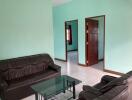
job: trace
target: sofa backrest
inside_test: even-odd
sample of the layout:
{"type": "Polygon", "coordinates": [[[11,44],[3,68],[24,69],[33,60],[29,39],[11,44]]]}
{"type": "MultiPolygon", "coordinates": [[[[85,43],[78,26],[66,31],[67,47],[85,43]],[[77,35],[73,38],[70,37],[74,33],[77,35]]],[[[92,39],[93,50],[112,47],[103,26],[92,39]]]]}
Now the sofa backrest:
{"type": "Polygon", "coordinates": [[[1,60],[0,63],[0,72],[3,78],[8,81],[10,80],[22,78],[22,77],[34,74],[40,72],[44,71],[49,67],[47,66],[51,66],[55,64],[54,63],[51,57],[47,54],[36,54],[38,55],[34,55],[22,57],[10,59],[5,60],[1,60]]]}
{"type": "Polygon", "coordinates": [[[113,88],[112,88],[108,91],[104,93],[104,94],[100,96],[98,100],[107,100],[107,98],[114,98],[111,100],[131,100],[132,96],[130,95],[132,92],[132,71],[130,72],[129,72],[121,76],[121,77],[114,80],[110,82],[111,83],[107,85],[108,87],[113,86],[113,88]],[[127,99],[128,98],[130,99],[127,99]]]}
{"type": "Polygon", "coordinates": [[[122,85],[120,86],[116,86],[107,92],[100,96],[94,99],[95,100],[128,100],[126,99],[128,96],[128,90],[127,92],[128,88],[126,85],[122,85]]]}

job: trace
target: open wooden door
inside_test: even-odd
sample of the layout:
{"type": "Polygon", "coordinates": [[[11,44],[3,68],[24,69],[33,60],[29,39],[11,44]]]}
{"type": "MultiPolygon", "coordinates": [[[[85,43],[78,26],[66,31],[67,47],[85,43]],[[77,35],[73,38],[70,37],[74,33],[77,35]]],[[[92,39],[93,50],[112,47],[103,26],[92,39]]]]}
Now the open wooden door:
{"type": "Polygon", "coordinates": [[[91,19],[87,18],[85,24],[86,22],[86,64],[89,65],[93,65],[98,63],[98,21],[96,20],[91,19]]]}

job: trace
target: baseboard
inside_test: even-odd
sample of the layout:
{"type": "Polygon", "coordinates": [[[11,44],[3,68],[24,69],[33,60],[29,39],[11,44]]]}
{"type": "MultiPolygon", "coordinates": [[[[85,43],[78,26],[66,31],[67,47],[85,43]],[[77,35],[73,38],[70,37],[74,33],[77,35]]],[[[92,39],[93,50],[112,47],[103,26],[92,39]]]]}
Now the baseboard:
{"type": "MultiPolygon", "coordinates": [[[[114,71],[106,69],[103,69],[105,73],[106,72],[113,74],[119,75],[123,75],[124,73],[114,71]]],[[[68,61],[61,59],[57,58],[53,58],[56,60],[63,61],[63,62],[67,62],[68,61]]],[[[82,64],[78,63],[78,65],[85,67],[89,67],[85,64],[82,64]]],[[[103,59],[102,58],[102,60],[103,60],[103,59]]]]}
{"type": "Polygon", "coordinates": [[[57,58],[53,58],[56,60],[63,61],[63,62],[67,62],[68,61],[61,59],[57,58]]]}
{"type": "Polygon", "coordinates": [[[78,63],[78,65],[85,67],[89,67],[85,64],[82,64],[78,63]]]}
{"type": "Polygon", "coordinates": [[[97,61],[101,62],[99,61],[104,61],[104,59],[100,59],[97,61]]]}
{"type": "Polygon", "coordinates": [[[78,51],[78,49],[73,49],[75,50],[69,50],[66,52],[71,52],[78,51]]]}
{"type": "Polygon", "coordinates": [[[125,73],[122,73],[110,70],[106,69],[104,69],[104,72],[107,72],[113,74],[119,75],[123,75],[125,73]]]}

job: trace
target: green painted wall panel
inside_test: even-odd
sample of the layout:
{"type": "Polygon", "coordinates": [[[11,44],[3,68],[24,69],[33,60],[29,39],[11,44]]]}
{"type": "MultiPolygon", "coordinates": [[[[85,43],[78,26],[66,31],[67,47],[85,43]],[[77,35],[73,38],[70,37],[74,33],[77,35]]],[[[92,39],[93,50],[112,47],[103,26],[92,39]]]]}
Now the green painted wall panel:
{"type": "Polygon", "coordinates": [[[131,7],[132,3],[131,0],[101,0],[103,1],[95,0],[73,0],[72,2],[59,6],[53,8],[54,28],[54,34],[55,38],[54,43],[55,49],[55,57],[62,59],[65,59],[65,50],[64,43],[65,45],[64,36],[65,38],[64,31],[64,22],[67,20],[71,20],[78,19],[78,27],[79,47],[79,63],[84,64],[85,64],[85,19],[86,17],[90,17],[102,15],[106,15],[106,19],[105,46],[105,68],[111,70],[125,73],[126,72],[132,69],[132,63],[131,65],[132,59],[132,52],[131,54],[132,48],[132,38],[131,40],[132,34],[132,29],[131,31],[132,24],[131,20],[132,16],[132,11],[131,13],[132,5],[131,7]],[[57,36],[58,39],[56,39],[57,36]]]}
{"type": "Polygon", "coordinates": [[[53,58],[54,56],[53,38],[52,15],[52,1],[50,0],[0,0],[1,7],[0,12],[0,59],[4,59],[17,57],[42,53],[49,53],[53,58]]]}

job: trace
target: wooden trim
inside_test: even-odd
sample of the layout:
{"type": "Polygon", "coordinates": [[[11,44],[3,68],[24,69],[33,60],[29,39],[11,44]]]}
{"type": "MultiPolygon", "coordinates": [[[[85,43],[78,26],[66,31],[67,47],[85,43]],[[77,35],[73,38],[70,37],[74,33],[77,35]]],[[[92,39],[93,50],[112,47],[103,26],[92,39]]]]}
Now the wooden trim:
{"type": "Polygon", "coordinates": [[[86,31],[87,31],[86,27],[86,23],[87,19],[85,18],[85,66],[86,64],[88,67],[87,61],[87,36],[86,38],[87,34],[86,36],[87,32],[86,31]]]}
{"type": "Polygon", "coordinates": [[[87,54],[86,41],[87,43],[86,38],[86,23],[87,19],[91,18],[104,17],[104,44],[103,42],[104,46],[103,44],[104,48],[103,51],[104,49],[103,53],[104,51],[104,58],[103,69],[105,69],[105,40],[106,42],[105,37],[106,31],[105,33],[106,23],[106,15],[99,15],[101,16],[97,16],[89,17],[85,18],[85,62],[88,67],[87,60],[87,54]]]}
{"type": "Polygon", "coordinates": [[[66,63],[67,61],[67,43],[66,36],[67,38],[66,29],[66,20],[65,23],[65,53],[66,63]]]}
{"type": "Polygon", "coordinates": [[[86,64],[82,64],[78,63],[79,66],[87,67],[87,65],[86,64]]]}
{"type": "Polygon", "coordinates": [[[75,49],[73,50],[66,51],[69,52],[78,51],[78,49],[75,49]]]}
{"type": "Polygon", "coordinates": [[[62,59],[56,58],[53,59],[61,61],[65,62],[67,61],[62,59]]]}
{"type": "Polygon", "coordinates": [[[103,50],[104,54],[104,60],[103,65],[103,69],[105,69],[105,43],[106,39],[105,41],[106,37],[105,39],[106,34],[105,36],[106,32],[106,28],[105,30],[106,26],[106,16],[104,14],[104,45],[103,43],[104,49],[103,48],[104,52],[103,50]]]}
{"type": "MultiPolygon", "coordinates": [[[[68,53],[67,48],[67,43],[66,36],[67,38],[66,31],[66,22],[68,22],[77,21],[77,48],[78,50],[78,19],[75,20],[65,21],[65,53],[66,63],[67,61],[67,51],[68,53]]],[[[79,63],[79,53],[77,53],[77,58],[79,63]]]]}
{"type": "Polygon", "coordinates": [[[104,72],[107,72],[113,74],[119,75],[123,75],[125,73],[122,73],[110,70],[106,69],[104,69],[104,72]]]}
{"type": "MultiPolygon", "coordinates": [[[[79,32],[78,34],[78,19],[77,22],[77,49],[79,49],[78,46],[79,48],[78,42],[79,38],[78,37],[79,32]]],[[[77,52],[77,63],[79,63],[79,52],[77,52]]]]}
{"type": "Polygon", "coordinates": [[[78,19],[73,20],[65,21],[66,22],[78,21],[78,19]]]}
{"type": "Polygon", "coordinates": [[[105,15],[101,15],[97,16],[88,17],[85,19],[92,18],[103,17],[105,17],[105,15]]]}

